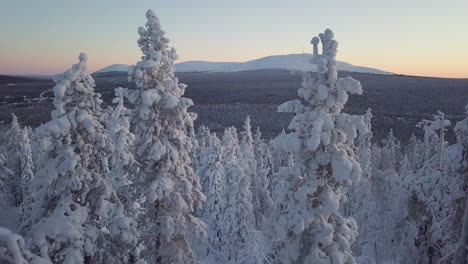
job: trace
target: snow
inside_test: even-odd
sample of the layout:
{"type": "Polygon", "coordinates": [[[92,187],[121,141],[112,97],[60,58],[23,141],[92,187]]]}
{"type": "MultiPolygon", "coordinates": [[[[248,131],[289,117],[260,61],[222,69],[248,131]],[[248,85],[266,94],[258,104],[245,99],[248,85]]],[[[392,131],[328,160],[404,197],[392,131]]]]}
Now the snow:
{"type": "Polygon", "coordinates": [[[154,103],[158,103],[161,98],[161,96],[154,90],[148,90],[143,92],[142,92],[141,96],[143,100],[142,103],[148,106],[154,105],[152,104],[154,103]]]}
{"type": "Polygon", "coordinates": [[[318,96],[319,100],[325,100],[328,96],[328,87],[322,84],[320,86],[319,84],[318,91],[318,96]]]}
{"type": "Polygon", "coordinates": [[[95,72],[96,73],[101,73],[117,71],[122,71],[127,72],[130,65],[122,64],[114,64],[103,68],[95,72]]]}
{"type": "Polygon", "coordinates": [[[166,94],[164,98],[165,107],[170,109],[176,107],[179,103],[180,100],[175,96],[170,94],[166,94]]]}
{"type": "MultiPolygon", "coordinates": [[[[5,245],[12,257],[13,261],[13,263],[18,264],[25,264],[29,263],[23,258],[22,250],[20,249],[24,247],[24,241],[19,235],[13,234],[10,230],[0,227],[0,246],[1,246],[5,245]]],[[[0,248],[0,253],[2,253],[2,248],[0,248]]],[[[0,260],[3,259],[3,256],[0,256],[1,258],[0,260]]]]}

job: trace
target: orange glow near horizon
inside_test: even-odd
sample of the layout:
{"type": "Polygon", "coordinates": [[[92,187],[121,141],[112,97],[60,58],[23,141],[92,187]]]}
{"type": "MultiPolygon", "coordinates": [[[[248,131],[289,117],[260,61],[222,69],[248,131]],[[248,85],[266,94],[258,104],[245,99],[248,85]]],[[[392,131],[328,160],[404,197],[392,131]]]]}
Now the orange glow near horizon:
{"type": "MultiPolygon", "coordinates": [[[[468,78],[468,58],[463,60],[457,59],[453,63],[449,61],[439,60],[435,63],[428,58],[417,61],[414,60],[401,63],[399,58],[386,56],[385,58],[369,57],[368,58],[349,56],[342,58],[339,53],[337,58],[341,61],[347,62],[357,66],[361,66],[379,69],[397,74],[431,77],[454,78],[468,78]]],[[[28,54],[29,59],[27,63],[14,61],[14,53],[3,57],[0,66],[0,74],[23,75],[50,75],[63,72],[77,62],[78,51],[75,56],[70,56],[43,54],[28,54]],[[3,65],[8,65],[8,67],[2,66],[3,65]]],[[[94,72],[107,66],[114,64],[127,64],[131,65],[137,62],[141,56],[137,51],[126,54],[120,53],[117,61],[113,55],[109,53],[105,54],[92,51],[94,52],[87,53],[89,58],[88,65],[88,72],[94,72]]],[[[214,56],[210,59],[204,59],[197,56],[181,56],[177,62],[193,61],[202,60],[217,62],[242,62],[272,55],[281,55],[281,53],[273,54],[262,54],[255,58],[253,54],[245,54],[232,58],[232,53],[225,56],[222,55],[214,56]]],[[[286,52],[285,54],[292,54],[286,52]]]]}

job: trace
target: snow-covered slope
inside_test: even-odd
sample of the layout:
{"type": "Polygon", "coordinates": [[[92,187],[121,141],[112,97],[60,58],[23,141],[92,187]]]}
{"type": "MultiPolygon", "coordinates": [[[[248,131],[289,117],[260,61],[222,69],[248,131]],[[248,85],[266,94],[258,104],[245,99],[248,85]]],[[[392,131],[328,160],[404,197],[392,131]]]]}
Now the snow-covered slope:
{"type": "MultiPolygon", "coordinates": [[[[290,54],[288,55],[280,55],[270,56],[245,62],[220,62],[198,61],[191,61],[179,63],[175,65],[176,71],[181,72],[210,71],[215,71],[220,72],[256,70],[269,68],[295,70],[306,71],[315,71],[316,66],[310,63],[313,54],[290,54]]],[[[343,71],[358,72],[378,74],[391,74],[390,72],[386,72],[381,70],[367,67],[357,66],[344,62],[338,61],[337,64],[338,70],[343,71]]],[[[117,65],[112,65],[97,71],[97,73],[101,72],[116,71],[126,71],[129,65],[115,64],[117,65]]]]}
{"type": "Polygon", "coordinates": [[[97,71],[95,73],[111,72],[114,71],[123,71],[127,72],[129,65],[123,64],[115,64],[108,66],[97,71]]]}

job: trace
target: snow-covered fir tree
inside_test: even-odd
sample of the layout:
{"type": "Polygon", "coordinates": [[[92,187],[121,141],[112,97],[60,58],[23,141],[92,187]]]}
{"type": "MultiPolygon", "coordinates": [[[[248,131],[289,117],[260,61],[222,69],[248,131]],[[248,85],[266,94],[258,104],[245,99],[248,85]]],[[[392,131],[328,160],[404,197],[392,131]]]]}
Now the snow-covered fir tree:
{"type": "Polygon", "coordinates": [[[255,217],[253,211],[251,187],[251,178],[246,173],[243,154],[240,146],[236,129],[233,126],[225,130],[222,141],[223,149],[223,166],[225,171],[226,183],[225,194],[228,198],[227,203],[222,220],[223,225],[221,229],[225,237],[221,249],[225,256],[227,263],[241,263],[245,264],[264,263],[267,251],[263,247],[262,237],[255,231],[255,217]]]}
{"type": "Polygon", "coordinates": [[[241,142],[240,146],[241,150],[241,156],[243,159],[243,166],[244,172],[249,179],[251,184],[250,187],[252,195],[252,200],[253,212],[255,219],[255,225],[258,226],[263,222],[263,217],[267,215],[271,209],[272,203],[268,189],[267,171],[265,172],[261,170],[257,171],[258,163],[254,152],[254,139],[252,135],[252,130],[249,116],[247,116],[243,127],[244,129],[241,133],[241,142]]]}
{"type": "Polygon", "coordinates": [[[433,153],[429,151],[432,150],[436,153],[439,159],[439,166],[442,166],[442,156],[446,145],[445,136],[446,127],[451,125],[451,121],[445,118],[445,114],[438,110],[438,113],[433,116],[433,120],[423,120],[417,124],[418,126],[423,128],[424,132],[424,144],[426,152],[426,158],[429,159],[431,158],[433,153]],[[439,133],[437,136],[437,131],[439,133]]]}
{"type": "MultiPolygon", "coordinates": [[[[403,151],[407,155],[410,168],[411,171],[413,172],[422,167],[424,160],[424,147],[423,142],[419,139],[413,134],[410,138],[403,151]]],[[[407,174],[403,174],[402,176],[403,176],[407,174]]]]}
{"type": "Polygon", "coordinates": [[[200,178],[200,182],[203,192],[206,196],[207,191],[209,188],[209,177],[204,177],[205,173],[205,170],[211,170],[210,166],[208,163],[212,162],[213,147],[212,136],[213,135],[210,131],[209,128],[205,126],[200,126],[196,134],[196,140],[198,144],[197,148],[192,151],[191,160],[192,158],[192,166],[195,171],[195,174],[200,178]]]}
{"type": "MultiPolygon", "coordinates": [[[[255,158],[257,163],[256,171],[256,175],[258,186],[253,194],[253,195],[258,197],[259,205],[258,210],[262,217],[256,219],[257,225],[264,223],[270,214],[273,207],[273,201],[271,197],[272,185],[273,163],[273,158],[268,144],[262,139],[262,135],[258,126],[253,137],[254,139],[253,145],[255,158]]],[[[254,213],[256,208],[254,203],[254,213]]]]}
{"type": "Polygon", "coordinates": [[[20,125],[18,119],[16,115],[12,114],[12,119],[10,123],[10,127],[3,136],[5,140],[0,148],[2,153],[8,158],[5,161],[5,166],[11,170],[14,176],[6,179],[6,183],[8,187],[12,192],[12,201],[15,206],[20,206],[23,200],[21,186],[22,163],[21,159],[22,155],[21,151],[22,131],[23,130],[20,125]]]}
{"type": "Polygon", "coordinates": [[[428,146],[430,142],[437,142],[431,152],[426,151],[426,156],[429,152],[432,156],[426,159],[422,167],[409,175],[405,175],[405,184],[412,195],[409,204],[414,221],[418,228],[418,232],[415,236],[415,244],[419,256],[418,261],[425,263],[453,263],[455,254],[459,240],[458,238],[462,228],[462,222],[467,190],[466,163],[466,155],[463,145],[458,143],[447,148],[441,140],[444,136],[442,131],[437,135],[437,130],[444,130],[450,122],[439,112],[432,121],[423,120],[421,124],[425,131],[424,147],[428,146]]]}
{"type": "Polygon", "coordinates": [[[209,256],[212,258],[218,258],[219,263],[225,261],[221,248],[225,241],[229,237],[230,233],[224,233],[223,225],[227,224],[222,222],[223,215],[228,202],[226,192],[226,180],[224,171],[222,154],[223,150],[220,139],[214,134],[209,134],[208,139],[206,139],[203,150],[200,154],[202,157],[201,164],[204,164],[197,170],[197,174],[202,179],[205,184],[203,191],[207,198],[206,202],[199,214],[201,218],[207,225],[208,246],[202,254],[205,256],[209,256]]]}
{"type": "MultiPolygon", "coordinates": [[[[272,151],[273,161],[273,173],[277,173],[280,167],[287,167],[289,164],[291,159],[292,153],[291,153],[287,151],[272,151]]],[[[286,133],[285,129],[282,129],[281,133],[276,137],[282,137],[286,135],[286,133]]],[[[274,150],[274,146],[273,145],[274,141],[270,141],[270,149],[274,150]]]]}
{"type": "Polygon", "coordinates": [[[357,154],[357,159],[361,167],[362,171],[364,177],[369,178],[371,171],[371,150],[372,144],[371,142],[373,135],[371,131],[372,128],[371,123],[372,116],[371,109],[368,109],[364,117],[364,122],[367,129],[359,131],[355,148],[356,156],[357,154]]]}
{"type": "Polygon", "coordinates": [[[193,105],[192,100],[182,97],[185,91],[186,85],[178,82],[174,74],[174,62],[177,58],[175,49],[169,47],[169,41],[161,27],[160,22],[153,11],[148,10],[146,14],[147,20],[145,27],[139,27],[138,32],[140,36],[138,44],[143,54],[142,60],[129,69],[129,81],[135,82],[136,90],[127,90],[129,101],[135,105],[133,119],[135,139],[135,159],[140,165],[139,185],[147,200],[142,204],[146,211],[142,221],[143,243],[146,248],[142,254],[149,263],[193,263],[197,260],[189,242],[189,237],[203,237],[205,224],[193,215],[194,210],[200,207],[205,199],[200,186],[198,177],[194,174],[189,155],[193,146],[186,130],[192,126],[196,115],[188,112],[187,108],[193,105]]]}
{"type": "Polygon", "coordinates": [[[352,217],[357,221],[359,229],[359,234],[353,246],[353,253],[362,257],[364,256],[374,258],[377,240],[376,235],[378,231],[378,224],[380,220],[377,216],[378,201],[375,193],[373,192],[372,163],[371,153],[373,148],[371,142],[373,135],[371,129],[371,121],[372,117],[371,108],[362,116],[365,127],[357,130],[358,134],[354,142],[349,143],[353,145],[357,160],[362,168],[362,177],[358,185],[352,187],[347,194],[347,201],[344,206],[343,210],[345,216],[352,217]]]}
{"type": "Polygon", "coordinates": [[[381,165],[380,169],[384,170],[391,169],[396,170],[399,161],[398,157],[399,157],[400,144],[394,136],[393,134],[393,130],[391,128],[387,136],[387,137],[382,140],[381,159],[381,165]]]}
{"type": "MultiPolygon", "coordinates": [[[[460,236],[453,260],[456,264],[467,263],[468,261],[468,197],[465,195],[465,206],[463,218],[460,218],[462,224],[460,234],[460,236]]],[[[462,173],[468,174],[468,103],[465,107],[465,112],[466,118],[456,124],[454,130],[457,138],[457,142],[461,147],[463,149],[461,153],[462,157],[462,173]]],[[[464,190],[466,194],[468,190],[467,178],[465,175],[464,190]]]]}
{"type": "Polygon", "coordinates": [[[21,172],[20,176],[21,182],[20,184],[22,201],[21,202],[21,211],[19,212],[17,224],[21,232],[29,227],[30,223],[29,222],[33,204],[33,200],[31,187],[31,183],[34,177],[34,166],[33,162],[28,130],[25,127],[21,132],[20,136],[21,136],[19,143],[18,141],[20,153],[20,166],[21,172]]]}
{"type": "Polygon", "coordinates": [[[461,145],[464,149],[468,151],[468,103],[465,107],[465,115],[467,115],[467,117],[461,121],[456,123],[454,130],[457,139],[457,143],[461,145]]]}
{"type": "Polygon", "coordinates": [[[30,218],[31,226],[27,235],[29,248],[38,255],[55,263],[128,263],[135,240],[135,222],[124,215],[124,210],[113,188],[106,164],[106,159],[113,150],[112,141],[103,124],[100,95],[94,92],[94,80],[86,71],[87,56],[80,53],[79,62],[64,73],[53,77],[56,84],[53,89],[55,97],[53,103],[55,108],[52,112],[52,120],[36,129],[37,140],[35,143],[39,152],[35,176],[32,182],[33,197],[34,201],[30,218]]]}
{"type": "MultiPolygon", "coordinates": [[[[211,135],[211,130],[207,127],[202,125],[198,128],[195,136],[197,140],[198,144],[198,147],[193,151],[192,152],[192,164],[193,168],[197,168],[202,165],[201,164],[201,159],[203,159],[203,153],[205,150],[205,148],[209,147],[211,135]]],[[[204,187],[203,184],[202,187],[204,187]]]]}
{"type": "Polygon", "coordinates": [[[0,154],[0,207],[8,207],[15,206],[14,202],[15,200],[13,196],[13,190],[11,185],[10,182],[14,175],[13,171],[9,169],[6,165],[6,160],[7,160],[4,155],[0,154]]]}
{"type": "Polygon", "coordinates": [[[346,188],[358,182],[361,176],[361,169],[348,142],[352,142],[356,136],[356,122],[360,122],[359,127],[365,127],[363,119],[340,113],[348,98],[347,92],[361,94],[362,90],[360,83],[350,77],[338,78],[335,58],[338,45],[331,30],[327,29],[324,33],[319,34],[320,39],[315,36],[311,42],[314,47],[314,60],[317,65],[317,79],[309,73],[305,73],[299,95],[305,101],[305,105],[299,100],[290,101],[280,106],[278,111],[287,111],[296,113],[288,128],[294,131],[275,139],[275,147],[280,151],[289,151],[293,153],[295,162],[292,167],[280,168],[278,175],[281,191],[276,199],[277,207],[273,215],[274,223],[272,233],[275,240],[273,253],[277,263],[355,263],[350,248],[357,235],[357,228],[354,220],[340,215],[338,206],[347,199],[344,193],[346,188]],[[322,42],[322,54],[318,55],[318,41],[322,42]]]}
{"type": "Polygon", "coordinates": [[[120,87],[115,89],[115,97],[112,102],[117,105],[111,111],[107,124],[107,128],[114,144],[114,151],[109,160],[110,171],[112,176],[113,182],[116,188],[119,188],[129,184],[130,179],[131,167],[135,162],[132,151],[133,143],[135,136],[130,131],[130,117],[131,111],[124,106],[124,89],[120,87]]]}

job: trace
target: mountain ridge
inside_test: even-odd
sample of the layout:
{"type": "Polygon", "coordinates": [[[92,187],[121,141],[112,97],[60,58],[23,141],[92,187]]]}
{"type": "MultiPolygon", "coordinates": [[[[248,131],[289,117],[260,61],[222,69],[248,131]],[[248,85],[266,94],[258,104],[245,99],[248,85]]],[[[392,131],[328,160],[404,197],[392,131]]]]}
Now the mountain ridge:
{"type": "MultiPolygon", "coordinates": [[[[175,68],[176,72],[232,72],[265,69],[282,69],[302,71],[316,71],[316,65],[309,63],[313,56],[312,54],[303,53],[304,54],[274,55],[244,62],[222,62],[200,61],[188,61],[175,64],[175,68]]],[[[343,71],[378,74],[391,75],[393,73],[373,68],[353,65],[347,62],[337,61],[337,67],[339,71],[343,71]]],[[[126,71],[130,65],[122,64],[113,64],[97,71],[94,73],[100,73],[112,71],[126,71]]]]}

